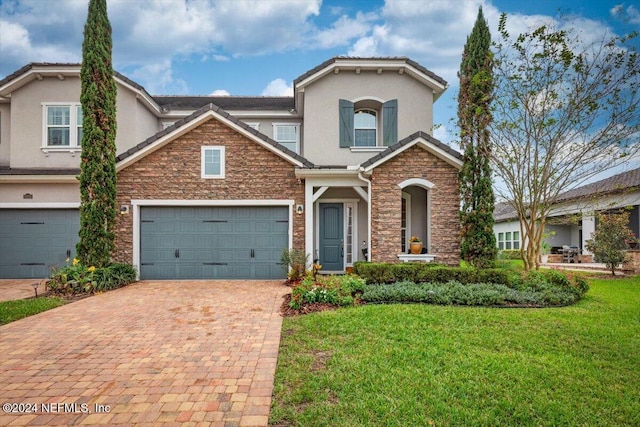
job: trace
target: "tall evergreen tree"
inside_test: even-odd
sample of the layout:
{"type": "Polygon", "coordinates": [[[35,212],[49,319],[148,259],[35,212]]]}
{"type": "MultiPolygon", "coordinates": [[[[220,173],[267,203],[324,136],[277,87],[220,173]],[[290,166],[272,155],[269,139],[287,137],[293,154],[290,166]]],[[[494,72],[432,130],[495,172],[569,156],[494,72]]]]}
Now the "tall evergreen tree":
{"type": "Polygon", "coordinates": [[[112,31],[108,18],[106,0],[90,0],[87,19],[84,29],[84,39],[82,48],[81,89],[80,99],[83,113],[83,127],[80,184],[81,199],[80,214],[80,239],[76,249],[81,262],[85,265],[104,266],[110,264],[110,257],[115,245],[116,195],[115,139],[116,135],[116,98],[117,88],[113,77],[112,56],[112,31]]]}
{"type": "Polygon", "coordinates": [[[491,37],[487,23],[480,8],[471,34],[467,39],[463,52],[459,75],[460,87],[458,102],[458,110],[461,144],[464,153],[463,166],[459,174],[460,190],[462,203],[460,216],[462,228],[461,257],[476,267],[489,267],[494,264],[497,252],[496,241],[493,229],[494,223],[493,210],[495,201],[492,186],[490,162],[489,125],[492,119],[490,108],[493,95],[493,63],[490,49],[491,37]]]}

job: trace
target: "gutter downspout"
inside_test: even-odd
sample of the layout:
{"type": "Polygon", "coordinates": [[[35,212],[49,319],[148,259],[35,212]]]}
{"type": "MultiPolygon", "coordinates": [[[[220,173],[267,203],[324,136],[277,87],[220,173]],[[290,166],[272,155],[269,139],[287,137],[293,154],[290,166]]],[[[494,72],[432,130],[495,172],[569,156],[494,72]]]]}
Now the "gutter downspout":
{"type": "Polygon", "coordinates": [[[363,168],[360,168],[358,175],[358,179],[367,183],[367,189],[368,197],[367,210],[368,232],[368,239],[367,243],[368,247],[367,256],[367,261],[371,262],[371,257],[372,253],[371,248],[372,226],[372,202],[371,181],[363,176],[363,168]]]}

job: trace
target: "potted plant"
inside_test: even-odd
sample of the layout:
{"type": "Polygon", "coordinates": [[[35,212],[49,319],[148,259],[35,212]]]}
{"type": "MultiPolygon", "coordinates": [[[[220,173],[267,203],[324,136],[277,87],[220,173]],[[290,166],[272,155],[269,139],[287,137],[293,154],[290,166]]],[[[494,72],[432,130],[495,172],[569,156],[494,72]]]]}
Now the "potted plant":
{"type": "Polygon", "coordinates": [[[625,240],[625,242],[629,248],[630,249],[637,249],[639,245],[639,241],[638,239],[632,231],[631,233],[631,237],[625,240]]]}
{"type": "Polygon", "coordinates": [[[420,254],[422,251],[423,246],[422,242],[420,238],[416,236],[411,236],[409,240],[410,246],[409,245],[410,253],[413,254],[420,254]]]}
{"type": "Polygon", "coordinates": [[[550,251],[550,246],[545,240],[541,245],[541,262],[545,264],[548,262],[548,259],[550,251]]]}

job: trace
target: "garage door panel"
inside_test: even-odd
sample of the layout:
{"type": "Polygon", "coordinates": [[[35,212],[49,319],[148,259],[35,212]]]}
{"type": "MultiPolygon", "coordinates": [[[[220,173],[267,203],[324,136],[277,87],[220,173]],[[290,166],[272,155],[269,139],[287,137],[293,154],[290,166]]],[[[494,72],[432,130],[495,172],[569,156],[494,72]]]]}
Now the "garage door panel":
{"type": "Polygon", "coordinates": [[[79,222],[79,214],[77,209],[0,209],[0,278],[42,278],[49,276],[53,267],[64,265],[67,258],[75,256],[75,246],[78,240],[79,222]]]}
{"type": "Polygon", "coordinates": [[[236,233],[243,234],[247,234],[252,232],[252,223],[248,221],[238,221],[234,222],[234,230],[232,230],[236,233]]]}
{"type": "Polygon", "coordinates": [[[145,221],[141,225],[141,265],[141,278],[281,278],[285,276],[279,262],[281,251],[288,247],[288,227],[289,207],[142,207],[141,212],[141,221],[153,220],[153,224],[145,221]],[[157,250],[165,247],[179,250],[179,257],[175,257],[173,252],[169,251],[169,257],[163,257],[164,252],[157,250]],[[167,266],[153,265],[159,262],[173,264],[173,271],[167,266]]]}

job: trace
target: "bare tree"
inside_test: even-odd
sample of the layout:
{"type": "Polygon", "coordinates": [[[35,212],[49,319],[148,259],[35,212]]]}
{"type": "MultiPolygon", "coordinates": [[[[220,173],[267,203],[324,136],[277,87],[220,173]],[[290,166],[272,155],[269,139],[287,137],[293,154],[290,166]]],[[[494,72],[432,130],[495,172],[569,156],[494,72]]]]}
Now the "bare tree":
{"type": "Polygon", "coordinates": [[[495,93],[493,103],[494,120],[491,126],[492,164],[497,178],[502,182],[497,191],[498,196],[508,201],[518,214],[523,242],[521,249],[526,269],[538,268],[541,245],[547,217],[559,194],[584,183],[598,174],[627,163],[640,150],[640,113],[638,109],[640,82],[640,57],[632,43],[639,34],[635,33],[623,37],[606,34],[594,41],[591,35],[582,34],[577,26],[561,17],[559,21],[535,29],[512,38],[506,30],[506,15],[502,14],[499,25],[500,41],[495,44],[495,93]]]}

